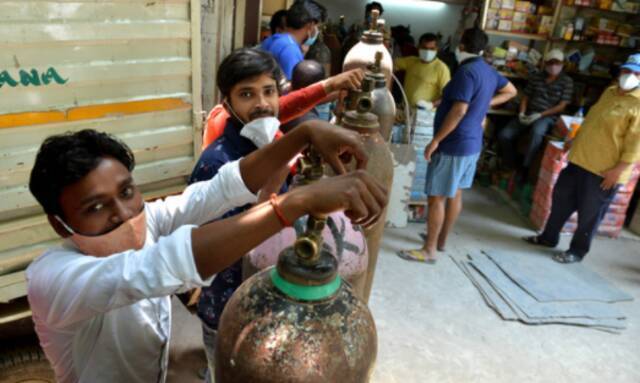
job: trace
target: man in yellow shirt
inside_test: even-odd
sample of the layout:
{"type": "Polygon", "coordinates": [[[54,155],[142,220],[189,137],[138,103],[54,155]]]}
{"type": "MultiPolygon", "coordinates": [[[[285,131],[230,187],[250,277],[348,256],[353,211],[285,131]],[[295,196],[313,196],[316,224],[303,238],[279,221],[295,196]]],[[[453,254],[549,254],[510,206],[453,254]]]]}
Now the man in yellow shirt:
{"type": "Polygon", "coordinates": [[[569,165],[562,171],[554,189],[551,214],[542,235],[524,238],[527,242],[538,245],[554,247],[558,244],[560,231],[567,219],[576,211],[578,212],[578,226],[571,243],[569,250],[554,255],[553,259],[561,263],[580,262],[588,252],[594,234],[621,184],[627,183],[633,166],[640,161],[640,53],[630,56],[621,69],[618,85],[606,89],[598,101],[589,111],[578,134],[575,139],[569,155],[569,165]]]}
{"type": "Polygon", "coordinates": [[[398,71],[406,71],[404,83],[404,88],[411,107],[415,108],[418,102],[422,100],[433,106],[437,107],[442,97],[442,93],[445,86],[449,81],[451,77],[450,72],[446,64],[436,57],[438,51],[437,38],[434,34],[428,33],[421,36],[419,42],[419,57],[414,56],[399,58],[394,61],[394,69],[398,71]]]}

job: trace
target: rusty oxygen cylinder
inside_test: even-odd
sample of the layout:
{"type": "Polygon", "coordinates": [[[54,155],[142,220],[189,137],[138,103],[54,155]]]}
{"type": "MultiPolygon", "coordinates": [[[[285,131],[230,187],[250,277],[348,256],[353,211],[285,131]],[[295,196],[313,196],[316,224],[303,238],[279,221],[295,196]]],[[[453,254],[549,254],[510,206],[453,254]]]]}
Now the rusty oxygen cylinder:
{"type": "MultiPolygon", "coordinates": [[[[368,253],[366,240],[363,228],[359,225],[352,224],[349,218],[342,212],[334,212],[327,216],[327,223],[322,233],[323,246],[328,247],[330,251],[338,259],[338,272],[341,278],[350,283],[354,291],[359,298],[364,299],[367,273],[368,253]]],[[[294,222],[292,227],[286,227],[251,250],[243,259],[243,279],[247,279],[251,276],[262,270],[277,264],[279,254],[293,242],[303,232],[307,221],[307,217],[301,217],[294,222]]],[[[297,174],[306,174],[312,164],[303,156],[297,164],[297,174]]],[[[296,188],[299,182],[306,182],[307,177],[301,177],[295,176],[291,189],[296,188]]]]}
{"type": "Polygon", "coordinates": [[[381,70],[385,77],[387,87],[390,87],[392,81],[391,77],[393,70],[393,61],[390,53],[383,43],[384,39],[384,35],[379,29],[378,25],[379,11],[374,9],[372,12],[372,20],[369,30],[364,32],[359,42],[346,54],[343,66],[343,71],[346,71],[358,68],[365,68],[370,64],[372,52],[382,52],[383,56],[381,60],[381,70]]]}
{"type": "MultiPolygon", "coordinates": [[[[322,243],[322,231],[326,221],[324,217],[308,217],[306,232],[280,254],[277,265],[257,273],[242,284],[227,304],[221,317],[215,354],[215,382],[220,383],[250,382],[255,383],[367,383],[372,373],[377,353],[377,335],[373,318],[365,303],[354,294],[350,285],[339,278],[337,260],[322,243]]],[[[313,163],[303,174],[307,182],[322,176],[322,162],[312,148],[304,154],[313,163]]]]}
{"type": "MultiPolygon", "coordinates": [[[[364,146],[369,159],[367,165],[366,171],[390,191],[393,180],[393,162],[392,155],[386,142],[380,133],[380,126],[377,116],[368,111],[372,110],[373,102],[368,92],[362,92],[356,102],[356,110],[349,110],[345,112],[341,120],[342,127],[358,132],[363,140],[364,146]]],[[[365,235],[369,252],[367,276],[365,287],[365,295],[367,303],[370,296],[378,255],[380,244],[384,230],[386,215],[386,207],[383,214],[375,224],[365,229],[365,235]]]]}
{"type": "Polygon", "coordinates": [[[375,52],[375,61],[368,66],[365,72],[365,81],[364,79],[361,91],[350,91],[347,97],[345,108],[347,110],[356,110],[358,99],[364,94],[369,93],[372,101],[371,113],[375,114],[378,118],[380,126],[380,133],[385,141],[389,142],[396,116],[396,106],[394,98],[386,85],[386,80],[382,71],[381,62],[383,55],[382,51],[375,52]]]}

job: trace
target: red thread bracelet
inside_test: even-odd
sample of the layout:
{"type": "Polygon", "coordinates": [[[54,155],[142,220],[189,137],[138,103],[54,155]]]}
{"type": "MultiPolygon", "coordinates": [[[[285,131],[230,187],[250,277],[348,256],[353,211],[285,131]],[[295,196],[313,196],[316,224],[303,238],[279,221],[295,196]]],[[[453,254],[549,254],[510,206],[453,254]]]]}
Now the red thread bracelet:
{"type": "Polygon", "coordinates": [[[292,223],[287,220],[282,211],[277,201],[277,194],[273,193],[272,193],[270,197],[270,203],[277,217],[281,224],[285,227],[291,227],[292,223]]]}

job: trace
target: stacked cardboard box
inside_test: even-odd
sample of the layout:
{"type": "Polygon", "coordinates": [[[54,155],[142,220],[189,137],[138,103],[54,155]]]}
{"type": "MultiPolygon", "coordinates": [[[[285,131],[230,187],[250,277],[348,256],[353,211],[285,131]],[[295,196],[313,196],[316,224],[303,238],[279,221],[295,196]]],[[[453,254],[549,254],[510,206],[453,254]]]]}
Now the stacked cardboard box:
{"type": "Polygon", "coordinates": [[[529,33],[547,34],[551,31],[552,19],[551,12],[547,13],[549,7],[537,7],[535,3],[529,1],[499,0],[492,0],[489,5],[486,28],[508,32],[529,33]]]}
{"type": "MultiPolygon", "coordinates": [[[[547,144],[544,154],[538,179],[533,196],[533,204],[529,217],[536,229],[541,230],[546,223],[551,211],[553,189],[561,171],[567,164],[567,155],[563,150],[563,142],[553,141],[547,144]]],[[[598,229],[598,234],[613,237],[617,237],[621,232],[625,219],[629,203],[636,185],[640,176],[640,166],[636,166],[633,170],[631,180],[618,191],[598,229]]],[[[577,214],[574,213],[564,226],[563,232],[574,232],[577,227],[577,214]]]]}
{"type": "Polygon", "coordinates": [[[417,109],[416,114],[416,125],[413,140],[413,144],[416,151],[416,164],[415,173],[412,184],[409,206],[409,221],[414,222],[423,222],[426,218],[426,203],[427,197],[424,191],[427,169],[427,163],[424,157],[424,148],[430,143],[433,138],[433,124],[435,116],[435,111],[429,111],[422,109],[417,109]]]}
{"type": "Polygon", "coordinates": [[[431,141],[433,137],[433,121],[435,116],[434,112],[428,111],[421,109],[417,109],[416,126],[413,140],[413,144],[417,153],[416,158],[416,168],[411,190],[411,201],[422,201],[426,200],[426,196],[424,193],[424,188],[426,179],[427,163],[424,157],[424,149],[431,141]]]}

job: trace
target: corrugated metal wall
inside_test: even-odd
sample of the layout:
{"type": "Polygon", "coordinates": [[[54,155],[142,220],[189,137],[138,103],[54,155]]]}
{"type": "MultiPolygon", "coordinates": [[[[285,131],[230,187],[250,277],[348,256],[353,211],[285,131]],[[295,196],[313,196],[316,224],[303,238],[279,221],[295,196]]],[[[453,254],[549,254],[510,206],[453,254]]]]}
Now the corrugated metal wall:
{"type": "MultiPolygon", "coordinates": [[[[43,139],[52,134],[89,128],[110,132],[123,139],[134,151],[137,162],[134,178],[148,196],[157,196],[182,189],[194,163],[194,156],[200,146],[201,135],[200,54],[200,0],[112,0],[38,1],[0,1],[0,169],[0,291],[4,281],[14,281],[23,268],[57,238],[26,187],[36,152],[43,139]]],[[[12,297],[0,294],[0,302],[12,297]]]]}

